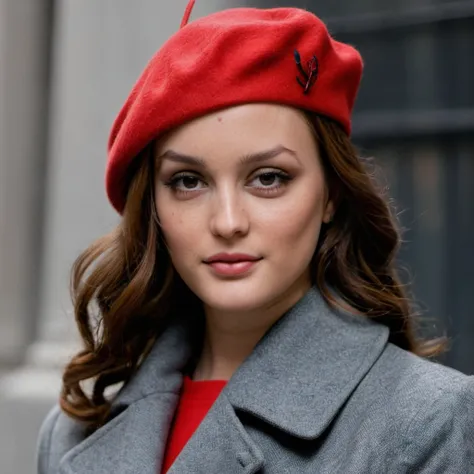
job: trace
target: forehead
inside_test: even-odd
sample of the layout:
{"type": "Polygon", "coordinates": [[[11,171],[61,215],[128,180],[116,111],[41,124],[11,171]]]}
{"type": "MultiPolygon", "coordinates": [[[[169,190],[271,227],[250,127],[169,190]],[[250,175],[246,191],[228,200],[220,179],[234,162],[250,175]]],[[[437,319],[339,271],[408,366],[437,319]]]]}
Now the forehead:
{"type": "Polygon", "coordinates": [[[271,148],[277,145],[281,145],[302,152],[308,151],[309,147],[313,152],[316,147],[315,140],[304,113],[296,109],[276,104],[259,104],[241,105],[224,109],[198,118],[171,131],[157,143],[157,156],[169,150],[191,155],[205,157],[225,154],[228,160],[232,155],[239,156],[248,153],[271,148]]]}

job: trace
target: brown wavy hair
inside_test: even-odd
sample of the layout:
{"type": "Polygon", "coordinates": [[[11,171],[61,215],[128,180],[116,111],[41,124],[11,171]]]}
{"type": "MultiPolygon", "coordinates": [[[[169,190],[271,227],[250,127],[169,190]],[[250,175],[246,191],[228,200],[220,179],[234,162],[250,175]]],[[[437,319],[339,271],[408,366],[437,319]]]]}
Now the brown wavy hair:
{"type": "MultiPolygon", "coordinates": [[[[77,324],[84,347],[65,367],[60,403],[62,410],[73,418],[82,422],[92,431],[106,422],[113,398],[104,394],[107,388],[119,383],[126,383],[137,370],[158,337],[184,300],[200,304],[175,273],[162,237],[154,205],[154,167],[153,148],[151,144],[135,161],[134,169],[130,170],[130,181],[122,220],[115,230],[94,243],[78,257],[72,269],[71,290],[77,324]],[[88,382],[92,388],[88,394],[84,387],[88,382]]],[[[311,266],[312,279],[330,306],[339,305],[328,288],[336,290],[342,301],[364,315],[385,325],[390,329],[390,341],[403,349],[427,357],[439,354],[444,347],[443,339],[424,341],[417,336],[414,306],[405,286],[397,275],[395,260],[401,239],[396,219],[386,199],[378,189],[373,176],[340,126],[330,119],[314,115],[306,115],[318,144],[330,192],[336,203],[336,210],[332,223],[323,226],[311,266]]]]}

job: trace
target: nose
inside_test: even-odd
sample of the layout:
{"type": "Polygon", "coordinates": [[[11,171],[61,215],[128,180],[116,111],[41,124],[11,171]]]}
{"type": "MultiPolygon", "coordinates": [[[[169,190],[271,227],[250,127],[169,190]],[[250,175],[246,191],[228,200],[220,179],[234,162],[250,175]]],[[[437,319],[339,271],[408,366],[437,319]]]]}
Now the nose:
{"type": "Polygon", "coordinates": [[[236,191],[229,188],[214,195],[212,206],[212,213],[210,221],[210,227],[213,235],[227,239],[230,239],[238,235],[243,236],[247,234],[249,230],[249,217],[247,213],[243,202],[236,191]]]}

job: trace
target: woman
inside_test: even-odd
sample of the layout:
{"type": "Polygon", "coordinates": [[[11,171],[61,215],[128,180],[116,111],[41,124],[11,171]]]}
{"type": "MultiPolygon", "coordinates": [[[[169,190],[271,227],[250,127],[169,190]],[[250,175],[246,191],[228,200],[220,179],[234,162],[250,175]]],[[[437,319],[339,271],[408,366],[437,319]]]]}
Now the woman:
{"type": "Polygon", "coordinates": [[[110,139],[106,185],[110,201],[123,218],[116,230],[91,246],[78,258],[72,274],[75,315],[85,348],[66,367],[60,403],[45,420],[40,435],[38,462],[40,474],[159,473],[474,473],[474,379],[419,357],[437,354],[442,345],[417,339],[410,304],[393,266],[400,239],[388,208],[350,142],[350,117],[363,67],[358,51],[331,38],[321,20],[300,9],[237,9],[224,11],[187,24],[193,3],[189,4],[180,31],[169,40],[146,67],[115,122],[110,139]]]}

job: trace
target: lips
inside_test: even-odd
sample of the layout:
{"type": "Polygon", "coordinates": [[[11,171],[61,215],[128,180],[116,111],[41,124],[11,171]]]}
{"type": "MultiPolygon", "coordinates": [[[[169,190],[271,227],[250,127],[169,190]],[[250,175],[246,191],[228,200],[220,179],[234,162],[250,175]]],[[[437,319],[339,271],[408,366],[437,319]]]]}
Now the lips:
{"type": "Polygon", "coordinates": [[[254,262],[260,260],[260,258],[248,254],[238,253],[229,254],[227,253],[219,253],[204,261],[209,264],[217,262],[226,263],[249,262],[254,262]]]}
{"type": "Polygon", "coordinates": [[[235,277],[246,274],[258,263],[262,258],[246,254],[228,254],[223,253],[212,256],[204,262],[218,275],[222,277],[235,277]]]}

